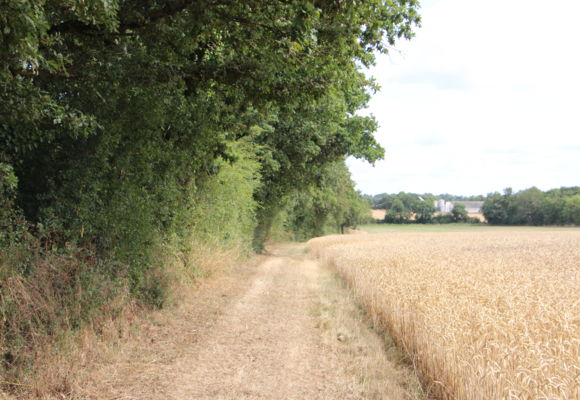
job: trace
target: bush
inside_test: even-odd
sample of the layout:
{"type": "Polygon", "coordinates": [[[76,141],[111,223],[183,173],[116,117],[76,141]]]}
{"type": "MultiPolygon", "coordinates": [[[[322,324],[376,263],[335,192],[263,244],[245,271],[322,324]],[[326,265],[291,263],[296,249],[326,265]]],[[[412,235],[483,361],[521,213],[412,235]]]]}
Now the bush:
{"type": "Polygon", "coordinates": [[[445,224],[454,223],[456,222],[452,214],[450,213],[442,213],[436,215],[432,218],[432,222],[438,224],[445,224]]]}

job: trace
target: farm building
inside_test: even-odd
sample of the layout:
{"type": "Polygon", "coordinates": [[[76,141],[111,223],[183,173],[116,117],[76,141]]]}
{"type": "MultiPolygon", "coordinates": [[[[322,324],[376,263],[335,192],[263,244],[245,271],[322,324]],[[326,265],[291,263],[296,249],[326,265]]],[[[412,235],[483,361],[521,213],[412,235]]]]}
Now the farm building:
{"type": "Polygon", "coordinates": [[[465,205],[467,212],[471,214],[481,214],[484,201],[446,201],[442,199],[434,201],[434,205],[437,211],[443,213],[452,211],[455,204],[461,204],[465,205]]]}
{"type": "Polygon", "coordinates": [[[446,212],[450,212],[453,208],[453,203],[449,201],[446,201],[442,199],[438,199],[440,200],[435,200],[434,205],[436,209],[436,211],[444,213],[446,212]]]}
{"type": "Polygon", "coordinates": [[[453,204],[461,204],[465,205],[465,207],[468,213],[478,214],[482,213],[482,209],[484,202],[482,201],[454,201],[453,204]]]}

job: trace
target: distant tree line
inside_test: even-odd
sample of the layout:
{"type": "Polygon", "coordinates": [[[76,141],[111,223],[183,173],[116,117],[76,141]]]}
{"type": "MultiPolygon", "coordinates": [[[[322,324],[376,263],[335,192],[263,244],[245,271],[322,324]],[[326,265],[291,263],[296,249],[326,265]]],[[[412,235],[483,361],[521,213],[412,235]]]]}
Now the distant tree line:
{"type": "Polygon", "coordinates": [[[389,194],[385,193],[374,195],[364,195],[364,197],[370,201],[373,209],[386,209],[390,208],[391,203],[394,198],[400,198],[405,204],[410,205],[414,200],[412,199],[419,197],[426,199],[438,200],[441,199],[447,201],[484,201],[486,196],[484,195],[477,195],[467,196],[447,194],[448,193],[435,195],[430,193],[418,194],[412,193],[400,192],[397,194],[389,194]]]}
{"type": "Polygon", "coordinates": [[[580,187],[564,187],[544,192],[535,187],[514,193],[510,188],[504,190],[503,194],[493,193],[488,195],[483,206],[483,213],[489,224],[502,225],[580,225],[580,187]]]}
{"type": "MultiPolygon", "coordinates": [[[[469,217],[466,209],[463,204],[455,204],[453,210],[449,213],[436,214],[435,201],[441,198],[430,194],[420,194],[402,192],[395,194],[382,194],[374,196],[364,196],[370,202],[373,209],[386,209],[385,219],[381,222],[402,224],[405,223],[450,223],[465,222],[470,223],[480,223],[479,219],[469,217]]],[[[481,198],[481,196],[463,196],[443,195],[454,201],[466,201],[481,198]]]]}
{"type": "Polygon", "coordinates": [[[514,193],[509,187],[501,194],[497,192],[484,195],[467,196],[420,194],[401,192],[397,194],[382,194],[371,196],[363,196],[370,202],[372,209],[386,209],[385,223],[442,223],[461,222],[480,223],[478,219],[469,217],[465,208],[462,204],[455,204],[451,213],[435,214],[434,200],[442,199],[449,201],[485,201],[481,211],[488,223],[496,225],[580,225],[580,187],[564,187],[543,192],[535,187],[514,193]]]}

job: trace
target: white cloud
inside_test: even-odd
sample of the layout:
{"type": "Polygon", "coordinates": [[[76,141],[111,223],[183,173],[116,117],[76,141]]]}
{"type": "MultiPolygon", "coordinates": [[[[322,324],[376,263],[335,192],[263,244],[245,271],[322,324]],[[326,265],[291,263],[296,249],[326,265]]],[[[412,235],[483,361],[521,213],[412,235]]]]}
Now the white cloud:
{"type": "Polygon", "coordinates": [[[411,42],[400,44],[401,55],[395,52],[379,58],[378,65],[371,71],[383,89],[372,100],[369,111],[375,115],[381,126],[376,136],[387,151],[387,157],[374,168],[354,160],[349,161],[354,178],[362,192],[372,193],[405,191],[468,194],[485,193],[509,186],[519,189],[535,185],[543,189],[580,184],[580,77],[580,56],[576,50],[580,29],[573,19],[580,13],[580,1],[566,0],[556,3],[534,0],[489,0],[485,2],[470,0],[440,0],[430,2],[423,10],[423,26],[411,42]]]}

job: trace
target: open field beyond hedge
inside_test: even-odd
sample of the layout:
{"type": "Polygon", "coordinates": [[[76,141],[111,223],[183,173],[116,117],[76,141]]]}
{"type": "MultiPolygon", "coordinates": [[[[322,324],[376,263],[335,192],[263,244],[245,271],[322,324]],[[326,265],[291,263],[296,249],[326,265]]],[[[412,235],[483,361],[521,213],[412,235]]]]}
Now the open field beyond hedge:
{"type": "Polygon", "coordinates": [[[434,395],[446,399],[580,399],[580,256],[580,231],[548,229],[528,230],[485,229],[471,232],[399,232],[363,235],[330,236],[311,240],[309,244],[312,253],[335,267],[352,286],[357,296],[379,325],[387,329],[409,354],[423,381],[434,395]]]}

